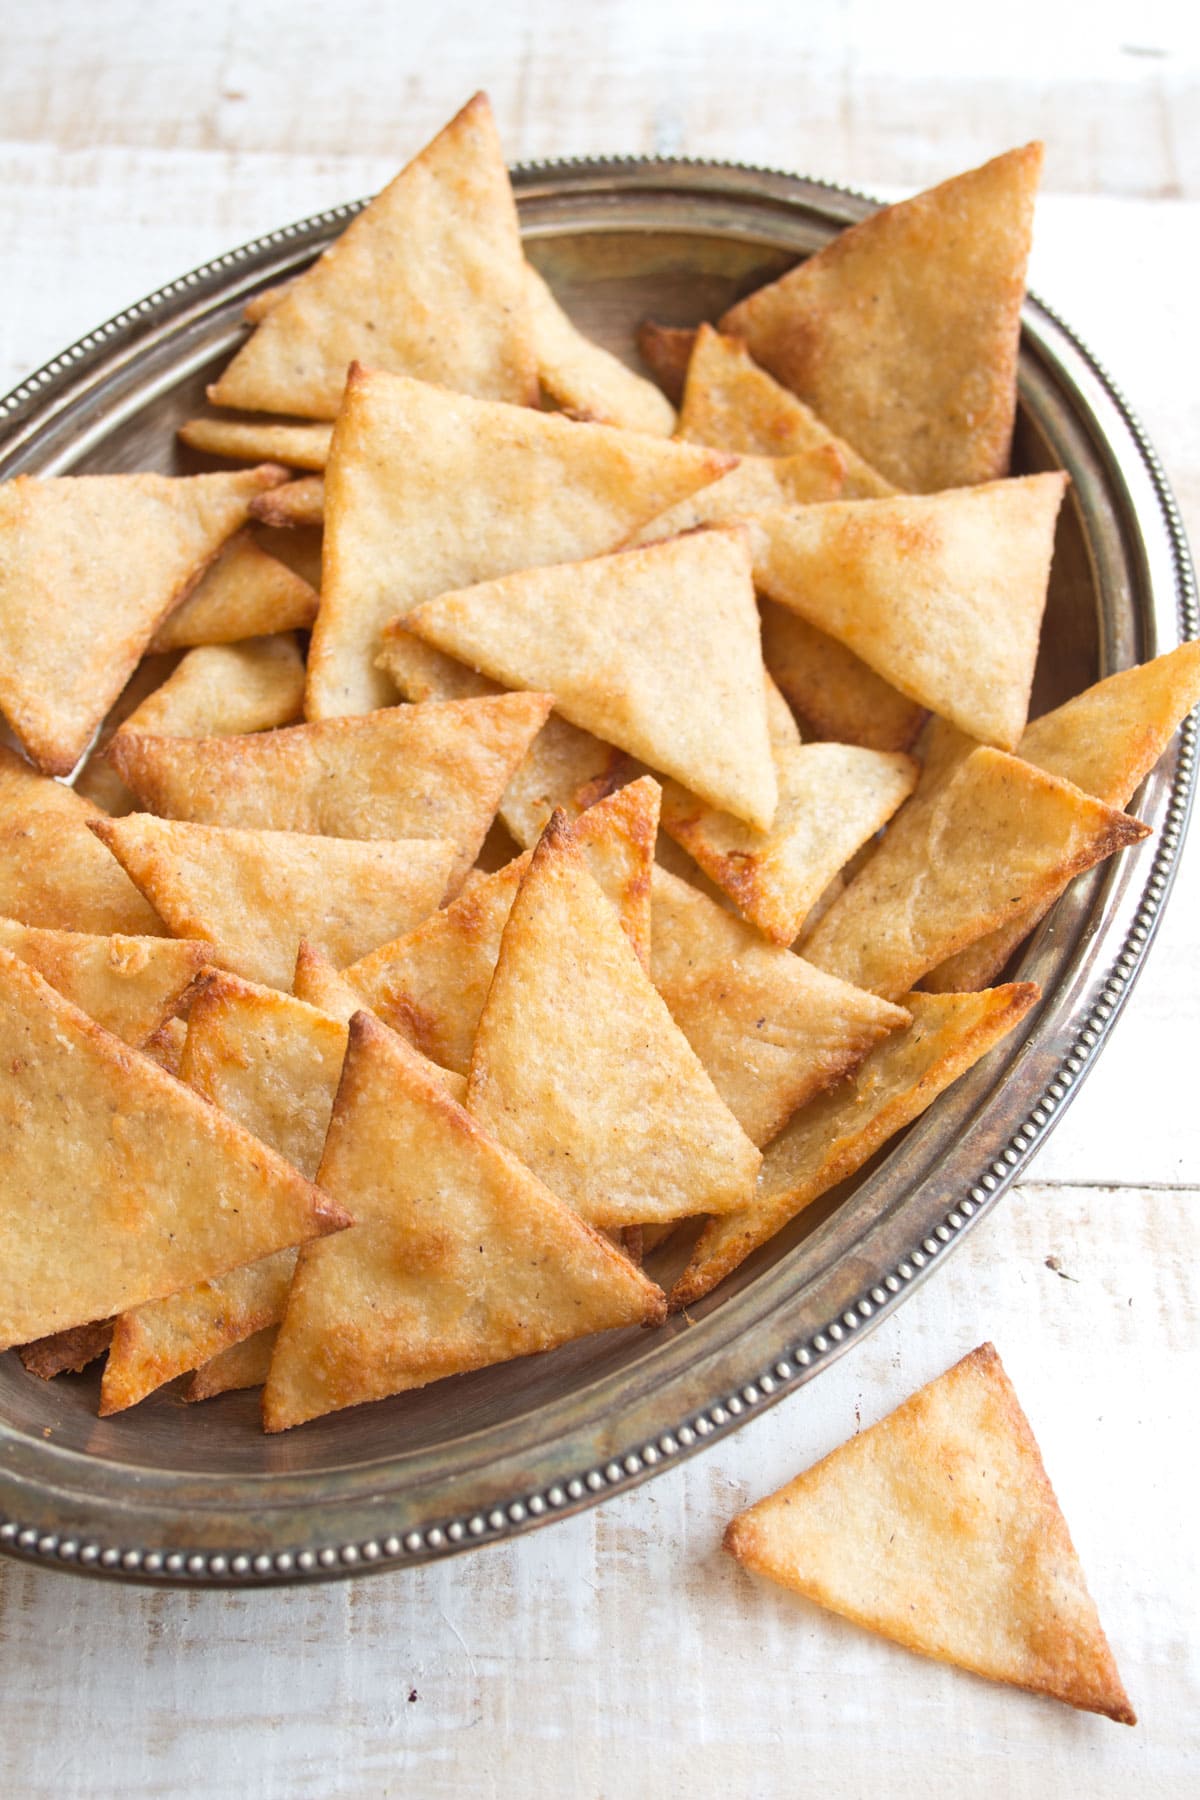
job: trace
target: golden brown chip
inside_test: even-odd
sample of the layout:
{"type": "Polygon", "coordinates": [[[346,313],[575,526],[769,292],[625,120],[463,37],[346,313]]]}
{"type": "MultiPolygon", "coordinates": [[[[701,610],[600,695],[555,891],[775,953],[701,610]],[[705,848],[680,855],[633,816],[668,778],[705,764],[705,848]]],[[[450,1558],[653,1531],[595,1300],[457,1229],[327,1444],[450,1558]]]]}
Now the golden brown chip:
{"type": "Polygon", "coordinates": [[[842,496],[844,488],[844,466],[838,452],[831,445],[818,450],[785,457],[742,456],[736,468],[706,488],[660,515],[634,535],[633,544],[648,544],[708,525],[735,522],[743,515],[791,506],[829,502],[842,496]]]}
{"type": "Polygon", "coordinates": [[[670,326],[648,318],[637,329],[636,340],[639,353],[670,401],[678,406],[683,398],[686,375],[696,336],[695,328],[670,326]]]}
{"type": "Polygon", "coordinates": [[[331,1192],[354,1194],[357,1224],[342,1257],[300,1258],[264,1393],[264,1423],[271,1432],[334,1410],[417,1387],[437,1379],[553,1347],[593,1331],[662,1319],[663,1295],[616,1249],[585,1225],[444,1091],[412,1050],[365,1011],[350,1021],[350,1043],[319,1174],[331,1192]]]}
{"type": "Polygon", "coordinates": [[[1012,750],[1024,730],[1053,553],[1055,521],[1067,480],[1062,472],[1049,472],[941,494],[848,502],[756,515],[750,520],[756,584],[768,595],[841,642],[919,706],[927,706],[982,741],[1012,750]]]}
{"type": "Polygon", "coordinates": [[[994,479],[1007,472],[1015,407],[1019,321],[1043,146],[1034,142],[861,221],[779,280],[737,304],[721,318],[721,330],[746,340],[750,353],[898,488],[928,493],[994,479]]]}
{"type": "Polygon", "coordinates": [[[61,1331],[19,1347],[17,1353],[26,1371],[45,1381],[63,1373],[77,1373],[106,1352],[111,1341],[112,1321],[105,1320],[61,1331]]]}
{"type": "Polygon", "coordinates": [[[277,1327],[272,1326],[263,1329],[214,1356],[195,1371],[183,1392],[183,1399],[190,1403],[213,1398],[223,1393],[262,1386],[266,1380],[277,1337],[277,1327]]]}
{"type": "Polygon", "coordinates": [[[493,698],[397,707],[364,717],[336,719],[249,736],[192,740],[120,734],[109,751],[120,775],[144,807],[165,817],[250,829],[282,830],[347,838],[447,838],[461,849],[450,886],[456,888],[474,861],[508,780],[550,711],[550,695],[512,694],[493,698]]]}
{"type": "Polygon", "coordinates": [[[1043,898],[1058,893],[1066,880],[1147,834],[1147,827],[1016,758],[979,747],[943,781],[919,787],[913,801],[894,821],[884,841],[805,942],[805,956],[816,965],[893,1000],[931,968],[1043,898]]]}
{"type": "Polygon", "coordinates": [[[675,777],[703,798],[765,829],[775,813],[777,792],[766,721],[759,629],[746,542],[740,531],[712,530],[585,562],[528,570],[425,602],[403,619],[403,628],[512,687],[541,688],[554,694],[556,708],[570,722],[675,777]]]}
{"type": "Polygon", "coordinates": [[[298,948],[292,987],[294,996],[347,1025],[355,1011],[364,1009],[364,999],[350,983],[319,950],[302,938],[298,948]]]}
{"type": "Polygon", "coordinates": [[[675,428],[675,410],[656,387],[579,331],[560,305],[544,279],[532,266],[526,265],[526,288],[541,387],[557,404],[575,417],[627,429],[669,436],[675,428]]]}
{"type": "Polygon", "coordinates": [[[47,773],[66,776],[72,770],[163,619],[176,606],[228,538],[246,522],[251,498],[281,480],[283,471],[269,467],[186,478],[126,474],[42,479],[20,476],[0,485],[0,707],[34,762],[47,773]]]}
{"type": "Polygon", "coordinates": [[[35,773],[18,755],[0,745],[0,913],[30,925],[103,934],[167,935],[162,921],[87,827],[90,821],[103,816],[93,804],[59,782],[35,773]]]}
{"type": "Polygon", "coordinates": [[[284,296],[293,284],[292,280],[286,280],[258,291],[247,300],[242,309],[242,318],[245,323],[255,325],[261,322],[273,308],[284,296]]]}
{"type": "Polygon", "coordinates": [[[816,1199],[857,1172],[881,1146],[922,1112],[1019,1022],[1041,996],[1034,984],[1016,984],[969,995],[905,995],[903,1005],[913,1022],[875,1047],[850,1077],[797,1112],[767,1149],[753,1199],[740,1209],[708,1222],[671,1296],[672,1308],[682,1309],[702,1297],[816,1199]]]}
{"type": "Polygon", "coordinates": [[[763,943],[754,931],[661,867],[653,872],[651,979],[724,1100],[750,1139],[760,1147],[768,1142],[796,1109],[846,1074],[883,1036],[908,1022],[908,1013],[820,972],[791,952],[763,943]]]}
{"type": "Polygon", "coordinates": [[[21,960],[0,948],[0,1111],[3,1115],[5,1154],[0,1170],[0,1348],[108,1317],[348,1222],[346,1214],[266,1146],[76,1009],[21,960]]]}
{"type": "Polygon", "coordinates": [[[218,417],[202,417],[187,421],[179,428],[178,436],[189,448],[205,454],[252,462],[268,461],[309,471],[322,471],[326,465],[332,425],[324,423],[284,424],[268,420],[236,420],[218,417]]]}
{"type": "Polygon", "coordinates": [[[437,909],[459,855],[453,842],[435,839],[363,840],[193,824],[138,813],[92,826],[177,936],[197,939],[210,948],[209,959],[251,980],[289,989],[302,936],[340,964],[350,962],[412,927],[437,909]]]}
{"type": "Polygon", "coordinates": [[[137,1049],[180,1004],[209,957],[206,944],[165,938],[90,934],[27,926],[0,916],[0,945],[34,967],[50,985],[93,1019],[137,1049]]]}
{"type": "Polygon", "coordinates": [[[251,515],[265,526],[281,529],[293,529],[324,526],[326,494],[324,475],[315,474],[301,477],[256,498],[250,509],[251,515]]]}
{"type": "Polygon", "coordinates": [[[615,549],[647,520],[723,474],[732,463],[719,453],[653,436],[475,400],[402,377],[356,369],[351,375],[331,450],[322,599],[310,653],[307,709],[310,719],[366,711],[391,701],[391,685],[374,665],[382,626],[427,598],[520,569],[584,558],[615,549]]]}
{"type": "Polygon", "coordinates": [[[571,828],[555,814],[536,849],[505,926],[494,976],[479,1023],[468,1079],[468,1108],[588,1221],[607,1228],[732,1209],[749,1198],[761,1158],[722,1100],[638,961],[609,903],[590,874],[571,828]]]}
{"type": "Polygon", "coordinates": [[[780,458],[815,457],[833,452],[843,470],[842,498],[871,498],[893,493],[897,490],[843,440],[836,437],[805,404],[754,363],[741,339],[723,335],[704,323],[698,330],[688,369],[677,434],[681,440],[701,443],[741,455],[780,458]]]}
{"type": "Polygon", "coordinates": [[[1031,1429],[993,1346],[985,1343],[878,1423],[862,1431],[805,1473],[731,1521],[724,1545],[743,1565],[916,1652],[1131,1725],[1136,1722],[1031,1429]]]}
{"type": "Polygon", "coordinates": [[[367,355],[380,366],[488,398],[533,405],[537,398],[537,367],[525,285],[525,267],[511,186],[487,96],[478,93],[360,214],[307,272],[291,283],[208,394],[214,404],[332,420],[338,410],[348,364],[367,355]]]}
{"type": "Polygon", "coordinates": [[[310,626],[317,613],[317,594],[313,586],[281,561],[261,548],[248,530],[233,536],[187,598],[156,631],[151,647],[156,651],[238,642],[310,626]]]}
{"type": "Polygon", "coordinates": [[[182,1018],[174,1017],[166,1020],[141,1046],[142,1053],[157,1063],[172,1076],[179,1077],[186,1038],[186,1024],[182,1018]]]}
{"type": "Polygon", "coordinates": [[[788,701],[818,739],[849,743],[884,752],[901,752],[912,748],[926,716],[924,709],[901,694],[844,645],[787,608],[761,598],[760,615],[764,664],[788,701]]]}

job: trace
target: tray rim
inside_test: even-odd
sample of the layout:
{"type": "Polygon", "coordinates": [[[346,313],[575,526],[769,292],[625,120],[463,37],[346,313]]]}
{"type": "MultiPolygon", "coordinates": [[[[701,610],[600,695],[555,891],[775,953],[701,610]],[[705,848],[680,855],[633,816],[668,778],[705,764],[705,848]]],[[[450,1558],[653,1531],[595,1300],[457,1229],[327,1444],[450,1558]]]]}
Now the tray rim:
{"type": "MultiPolygon", "coordinates": [[[[162,1585],[276,1585],[420,1563],[517,1534],[621,1491],[693,1454],[818,1373],[900,1304],[997,1201],[1052,1130],[1093,1064],[1146,959],[1177,869],[1194,790],[1196,721],[1190,718],[1156,776],[1157,833],[1145,848],[1154,853],[1135,896],[1133,873],[1109,871],[1090,880],[1091,914],[1126,912],[1119,949],[1102,970],[1078,948],[1058,984],[1065,987],[1073,973],[1093,976],[1095,990],[1080,1002],[1058,1065],[1030,1100],[1021,1123],[996,1145],[966,1191],[946,1201],[943,1219],[813,1330],[765,1360],[743,1355],[752,1370],[701,1407],[689,1406],[681,1422],[573,1474],[518,1485],[515,1495],[451,1517],[443,1509],[418,1528],[282,1549],[189,1548],[106,1541],[104,1525],[87,1532],[57,1526],[54,1515],[78,1510],[78,1495],[50,1481],[32,1482],[0,1465],[0,1552],[59,1568],[162,1585]],[[42,1504],[16,1511],[36,1496],[42,1504]]],[[[241,274],[247,291],[262,286],[271,260],[320,247],[367,203],[360,199],[273,230],[163,285],[53,357],[0,401],[0,456],[46,425],[88,376],[135,358],[146,326],[184,312],[188,300],[236,295],[241,274]]],[[[747,164],[695,158],[616,156],[540,160],[512,170],[518,201],[588,191],[727,193],[778,201],[784,211],[808,206],[836,225],[864,215],[879,203],[845,186],[747,164]]],[[[1140,422],[1106,369],[1058,313],[1031,294],[1023,318],[1058,336],[1115,410],[1152,493],[1173,578],[1175,625],[1180,641],[1198,635],[1196,587],[1183,523],[1162,466],[1140,422]]],[[[989,1087],[965,1136],[987,1135],[989,1087]]],[[[917,1157],[931,1135],[918,1124],[912,1153],[917,1157]]],[[[97,1459],[55,1448],[55,1454],[91,1466],[97,1459]]],[[[135,1488],[140,1471],[128,1465],[119,1465],[135,1488]]],[[[719,1343],[708,1359],[718,1363],[729,1347],[719,1343]]],[[[103,1502],[100,1512],[119,1512],[121,1503],[103,1502]]],[[[7,1436],[0,1422],[0,1458],[7,1436]]]]}

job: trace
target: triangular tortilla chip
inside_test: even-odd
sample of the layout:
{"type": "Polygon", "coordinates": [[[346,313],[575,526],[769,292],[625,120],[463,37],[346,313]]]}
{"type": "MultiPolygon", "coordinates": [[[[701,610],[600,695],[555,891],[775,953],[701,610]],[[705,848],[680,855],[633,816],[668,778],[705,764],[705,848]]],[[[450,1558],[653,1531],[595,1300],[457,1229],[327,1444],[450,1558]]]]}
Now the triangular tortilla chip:
{"type": "Polygon", "coordinates": [[[696,328],[668,326],[652,319],[645,319],[637,329],[636,340],[639,353],[669,400],[677,406],[682,402],[687,371],[696,336],[696,328]]]}
{"type": "Polygon", "coordinates": [[[63,1373],[77,1373],[108,1351],[112,1336],[113,1322],[105,1320],[58,1332],[19,1347],[17,1353],[25,1369],[40,1379],[49,1380],[63,1373]]]}
{"type": "Polygon", "coordinates": [[[899,488],[930,493],[996,478],[1007,472],[1015,407],[1019,323],[1043,146],[1033,142],[850,227],[802,265],[728,310],[720,329],[745,340],[752,355],[899,488]]]}
{"type": "Polygon", "coordinates": [[[815,965],[893,1000],[937,964],[1061,887],[1065,881],[1148,834],[1147,826],[1086,796],[1080,790],[1002,752],[979,747],[930,794],[919,788],[910,806],[895,819],[882,844],[805,942],[805,957],[815,965]]]}
{"type": "Polygon", "coordinates": [[[881,1146],[919,1115],[1023,1018],[1041,996],[1034,984],[1016,984],[969,995],[905,995],[902,1002],[913,1023],[878,1044],[848,1079],[799,1110],[766,1150],[755,1194],[749,1205],[707,1224],[671,1296],[672,1308],[681,1309],[701,1298],[812,1202],[857,1172],[881,1146]]]}
{"type": "MultiPolygon", "coordinates": [[[[469,882],[462,896],[404,937],[343,970],[342,980],[361,995],[361,1001],[435,1063],[467,1074],[480,1016],[494,975],[502,934],[532,854],[528,852],[493,874],[469,882]]],[[[660,796],[658,784],[645,776],[582,813],[574,829],[589,870],[613,906],[643,967],[649,967],[651,939],[651,880],[660,796]]]]}
{"type": "Polygon", "coordinates": [[[760,599],[760,618],[764,664],[792,707],[809,726],[814,737],[895,753],[908,750],[916,740],[926,716],[924,709],[901,694],[844,645],[792,611],[769,600],[760,599]]]}
{"type": "MultiPolygon", "coordinates": [[[[1017,752],[1026,761],[1077,786],[1108,805],[1124,808],[1159,758],[1182,720],[1200,700],[1200,644],[1193,640],[1150,662],[1110,676],[1027,726],[1017,752]]],[[[930,991],[969,991],[988,984],[1058,896],[1054,894],[934,969],[922,982],[930,991]]]]}
{"type": "Polygon", "coordinates": [[[1047,472],[943,494],[850,502],[755,515],[751,522],[755,580],[764,592],[846,645],[911,700],[942,715],[981,741],[1012,750],[1024,730],[1053,553],[1055,521],[1068,478],[1060,472],[1047,472]]]}
{"type": "Polygon", "coordinates": [[[20,959],[0,948],[0,1109],[3,1113],[5,1153],[0,1170],[0,1349],[118,1313],[348,1222],[346,1214],[266,1146],[75,1008],[20,959]]]}
{"type": "Polygon", "coordinates": [[[835,448],[829,447],[786,457],[741,456],[737,467],[703,490],[664,512],[635,534],[632,543],[642,545],[684,533],[705,525],[734,522],[743,515],[797,505],[824,503],[840,498],[844,489],[844,466],[835,448]]]}
{"type": "Polygon", "coordinates": [[[291,287],[297,277],[274,284],[255,293],[246,301],[242,308],[242,318],[245,323],[253,325],[260,323],[275,306],[280,302],[291,287]]]}
{"type": "Polygon", "coordinates": [[[550,710],[550,695],[510,694],[493,698],[397,707],[364,717],[336,719],[249,736],[192,740],[121,733],[109,751],[120,775],[145,808],[163,816],[241,828],[281,830],[348,838],[438,837],[455,842],[461,850],[450,884],[455,889],[475,860],[506,784],[550,710]]]}
{"type": "Polygon", "coordinates": [[[251,516],[266,526],[281,529],[294,529],[323,526],[325,518],[326,489],[324,476],[318,474],[300,477],[257,497],[250,507],[251,516]]]}
{"type": "Polygon", "coordinates": [[[755,364],[742,341],[701,324],[688,366],[677,437],[743,455],[786,459],[834,452],[843,469],[843,498],[873,498],[896,492],[893,484],[883,478],[845,441],[836,437],[805,404],[755,364]]]}
{"type": "Polygon", "coordinates": [[[366,711],[391,701],[391,685],[374,664],[381,627],[425,599],[520,569],[584,558],[615,549],[647,520],[725,473],[732,461],[720,453],[651,436],[472,399],[403,377],[353,370],[331,449],[321,608],[310,651],[308,717],[317,718],[366,711]]]}
{"type": "Polygon", "coordinates": [[[153,1060],[171,1075],[179,1077],[186,1036],[186,1024],[182,1018],[168,1018],[141,1046],[142,1053],[153,1060]]]}
{"type": "Polygon", "coordinates": [[[294,996],[346,1025],[355,1012],[364,1009],[364,999],[322,952],[302,938],[298,948],[292,987],[294,996]]]}
{"type": "Polygon", "coordinates": [[[572,416],[626,429],[670,436],[675,427],[675,411],[659,389],[579,331],[540,274],[526,265],[526,289],[535,344],[539,380],[544,391],[572,416]]]}
{"type": "Polygon", "coordinates": [[[103,934],[168,935],[162,921],[87,827],[90,821],[103,816],[93,804],[57,781],[38,775],[15,753],[0,745],[0,913],[30,925],[103,934]]]}
{"type": "Polygon", "coordinates": [[[204,454],[251,462],[269,461],[304,470],[322,471],[326,464],[333,425],[325,423],[285,424],[261,420],[242,421],[218,417],[203,417],[186,421],[178,430],[179,439],[191,449],[204,454]]]}
{"type": "Polygon", "coordinates": [[[1031,1429],[993,1346],[985,1343],[878,1423],[862,1431],[810,1469],[730,1522],[724,1547],[745,1566],[916,1652],[1122,1722],[1136,1722],[1031,1429]]]}
{"type": "Polygon", "coordinates": [[[22,475],[0,485],[0,709],[36,764],[47,773],[65,775],[71,772],[162,620],[176,606],[231,534],[246,522],[251,498],[280,480],[284,471],[270,467],[187,478],[134,474],[39,479],[22,475]]]}
{"type": "Polygon", "coordinates": [[[364,1011],[352,1019],[347,1057],[319,1174],[334,1194],[354,1193],[358,1224],[341,1258],[300,1258],[264,1393],[264,1422],[268,1431],[280,1430],[336,1409],[407,1390],[438,1379],[555,1346],[594,1331],[662,1319],[663,1295],[618,1251],[582,1222],[442,1090],[410,1048],[364,1011]]]}
{"type": "Polygon", "coordinates": [[[437,909],[458,856],[454,843],[435,839],[363,840],[184,823],[137,812],[121,819],[94,822],[93,829],[178,936],[198,939],[213,948],[210,958],[248,979],[285,989],[290,986],[302,935],[339,964],[350,962],[406,931],[437,909]]]}
{"type": "Polygon", "coordinates": [[[112,1033],[137,1049],[175,1011],[209,958],[207,944],[156,937],[100,935],[27,926],[0,916],[0,945],[34,967],[50,985],[112,1033]]]}
{"type": "Polygon", "coordinates": [[[588,1221],[608,1228],[731,1209],[747,1201],[761,1157],[734,1119],[639,963],[611,907],[585,866],[583,852],[562,817],[555,814],[537,846],[504,930],[495,972],[477,1031],[468,1080],[468,1108],[588,1221]]]}
{"type": "Polygon", "coordinates": [[[427,601],[404,618],[403,628],[511,686],[551,691],[558,711],[570,721],[685,783],[692,792],[766,829],[774,816],[777,794],[766,723],[759,627],[745,539],[738,531],[712,530],[586,562],[526,571],[427,601]]]}
{"type": "Polygon", "coordinates": [[[132,796],[106,758],[107,746],[121,725],[152,695],[160,689],[182,660],[179,652],[147,653],[139,663],[101,725],[85,761],[79,768],[72,783],[74,790],[105,812],[114,815],[130,809],[132,796]]]}
{"type": "Polygon", "coordinates": [[[909,1021],[906,1012],[818,971],[792,953],[763,943],[751,929],[660,866],[653,873],[651,974],[654,984],[740,1125],[756,1146],[768,1143],[794,1111],[851,1070],[882,1037],[909,1021]]]}
{"type": "Polygon", "coordinates": [[[248,530],[233,536],[187,598],[159,627],[150,646],[157,651],[233,642],[309,627],[317,614],[317,593],[311,585],[281,561],[261,548],[248,530]]]}
{"type": "Polygon", "coordinates": [[[762,932],[776,944],[790,945],[800,934],[814,906],[853,854],[885,824],[915,788],[921,767],[910,757],[836,743],[816,743],[774,749],[779,802],[772,827],[763,833],[722,811],[707,807],[674,781],[663,786],[662,826],[762,932]]]}
{"type": "Polygon", "coordinates": [[[366,355],[382,367],[490,398],[532,405],[537,399],[536,363],[525,288],[525,268],[512,190],[487,96],[478,93],[361,213],[308,271],[292,283],[208,393],[214,404],[332,420],[337,411],[349,363],[366,355]]]}
{"type": "Polygon", "coordinates": [[[243,1390],[262,1386],[266,1381],[278,1333],[275,1325],[261,1330],[214,1356],[197,1369],[184,1389],[183,1399],[190,1403],[206,1400],[227,1392],[243,1390]]]}

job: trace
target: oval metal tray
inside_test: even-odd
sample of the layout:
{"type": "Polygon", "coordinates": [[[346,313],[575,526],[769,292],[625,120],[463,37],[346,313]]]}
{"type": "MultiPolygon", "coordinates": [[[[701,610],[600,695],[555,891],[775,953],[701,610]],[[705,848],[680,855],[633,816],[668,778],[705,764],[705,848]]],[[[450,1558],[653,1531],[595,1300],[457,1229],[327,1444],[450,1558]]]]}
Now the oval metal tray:
{"type": "MultiPolygon", "coordinates": [[[[910,1293],[996,1201],[1061,1116],[1115,1021],[1154,935],[1178,857],[1192,793],[1194,733],[1189,723],[1134,802],[1154,834],[1135,850],[1072,886],[1019,959],[1021,974],[1041,982],[1045,998],[1020,1031],[951,1090],[843,1195],[835,1195],[758,1253],[701,1305],[658,1331],[610,1334],[265,1438],[257,1428],[255,1395],[233,1395],[190,1409],[168,1390],[115,1419],[96,1418],[96,1374],[37,1382],[12,1355],[0,1359],[0,1548],[44,1563],[143,1581],[242,1584],[314,1579],[426,1560],[525,1530],[634,1484],[701,1447],[817,1373],[910,1293]]],[[[817,182],[733,166],[619,159],[523,167],[514,177],[528,250],[582,327],[632,361],[632,331],[647,312],[680,324],[711,316],[872,208],[865,199],[817,182]]],[[[1157,458],[1119,392],[1066,326],[1032,297],[1024,308],[1016,468],[1066,467],[1073,481],[1061,523],[1035,695],[1036,712],[1119,667],[1166,650],[1197,631],[1194,583],[1179,518],[1157,458]]],[[[175,447],[174,428],[203,405],[203,388],[241,339],[244,300],[305,265],[353,216],[348,206],[269,235],[170,284],[87,336],[0,402],[0,475],[197,467],[175,447]]]]}

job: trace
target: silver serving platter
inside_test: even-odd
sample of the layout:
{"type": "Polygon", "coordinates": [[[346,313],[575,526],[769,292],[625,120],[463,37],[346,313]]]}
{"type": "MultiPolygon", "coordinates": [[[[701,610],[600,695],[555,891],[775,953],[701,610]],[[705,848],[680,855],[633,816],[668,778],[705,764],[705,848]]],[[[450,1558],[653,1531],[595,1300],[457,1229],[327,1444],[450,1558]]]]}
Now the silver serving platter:
{"type": "MultiPolygon", "coordinates": [[[[188,1407],[169,1389],[118,1418],[97,1418],[95,1372],[44,1383],[26,1374],[14,1354],[0,1358],[0,1548],[44,1564],[145,1581],[237,1585],[316,1579],[412,1564],[513,1535],[633,1485],[711,1442],[819,1372],[904,1299],[997,1200],[1060,1118],[1114,1023],[1153,938],[1178,859],[1192,793],[1195,732],[1189,723],[1134,802],[1154,832],[1141,846],[1073,885],[1019,958],[1019,974],[1040,982],[1045,998],[1019,1031],[947,1094],[849,1188],[803,1216],[690,1313],[659,1330],[616,1333],[338,1415],[271,1439],[258,1429],[254,1394],[188,1407]]],[[[825,184],[737,166],[619,159],[525,166],[514,177],[529,252],[583,328],[634,363],[631,333],[646,313],[681,324],[712,316],[872,209],[871,201],[825,184]]],[[[1102,675],[1165,650],[1197,632],[1195,588],[1180,519],[1155,454],[1118,390],[1066,325],[1032,297],[1024,310],[1016,468],[1065,467],[1073,480],[1060,528],[1033,710],[1043,710],[1102,675]]],[[[202,407],[204,385],[241,341],[244,300],[305,266],[354,215],[350,205],[271,234],[173,282],[82,339],[0,402],[0,474],[197,468],[174,443],[174,427],[202,407]]]]}

